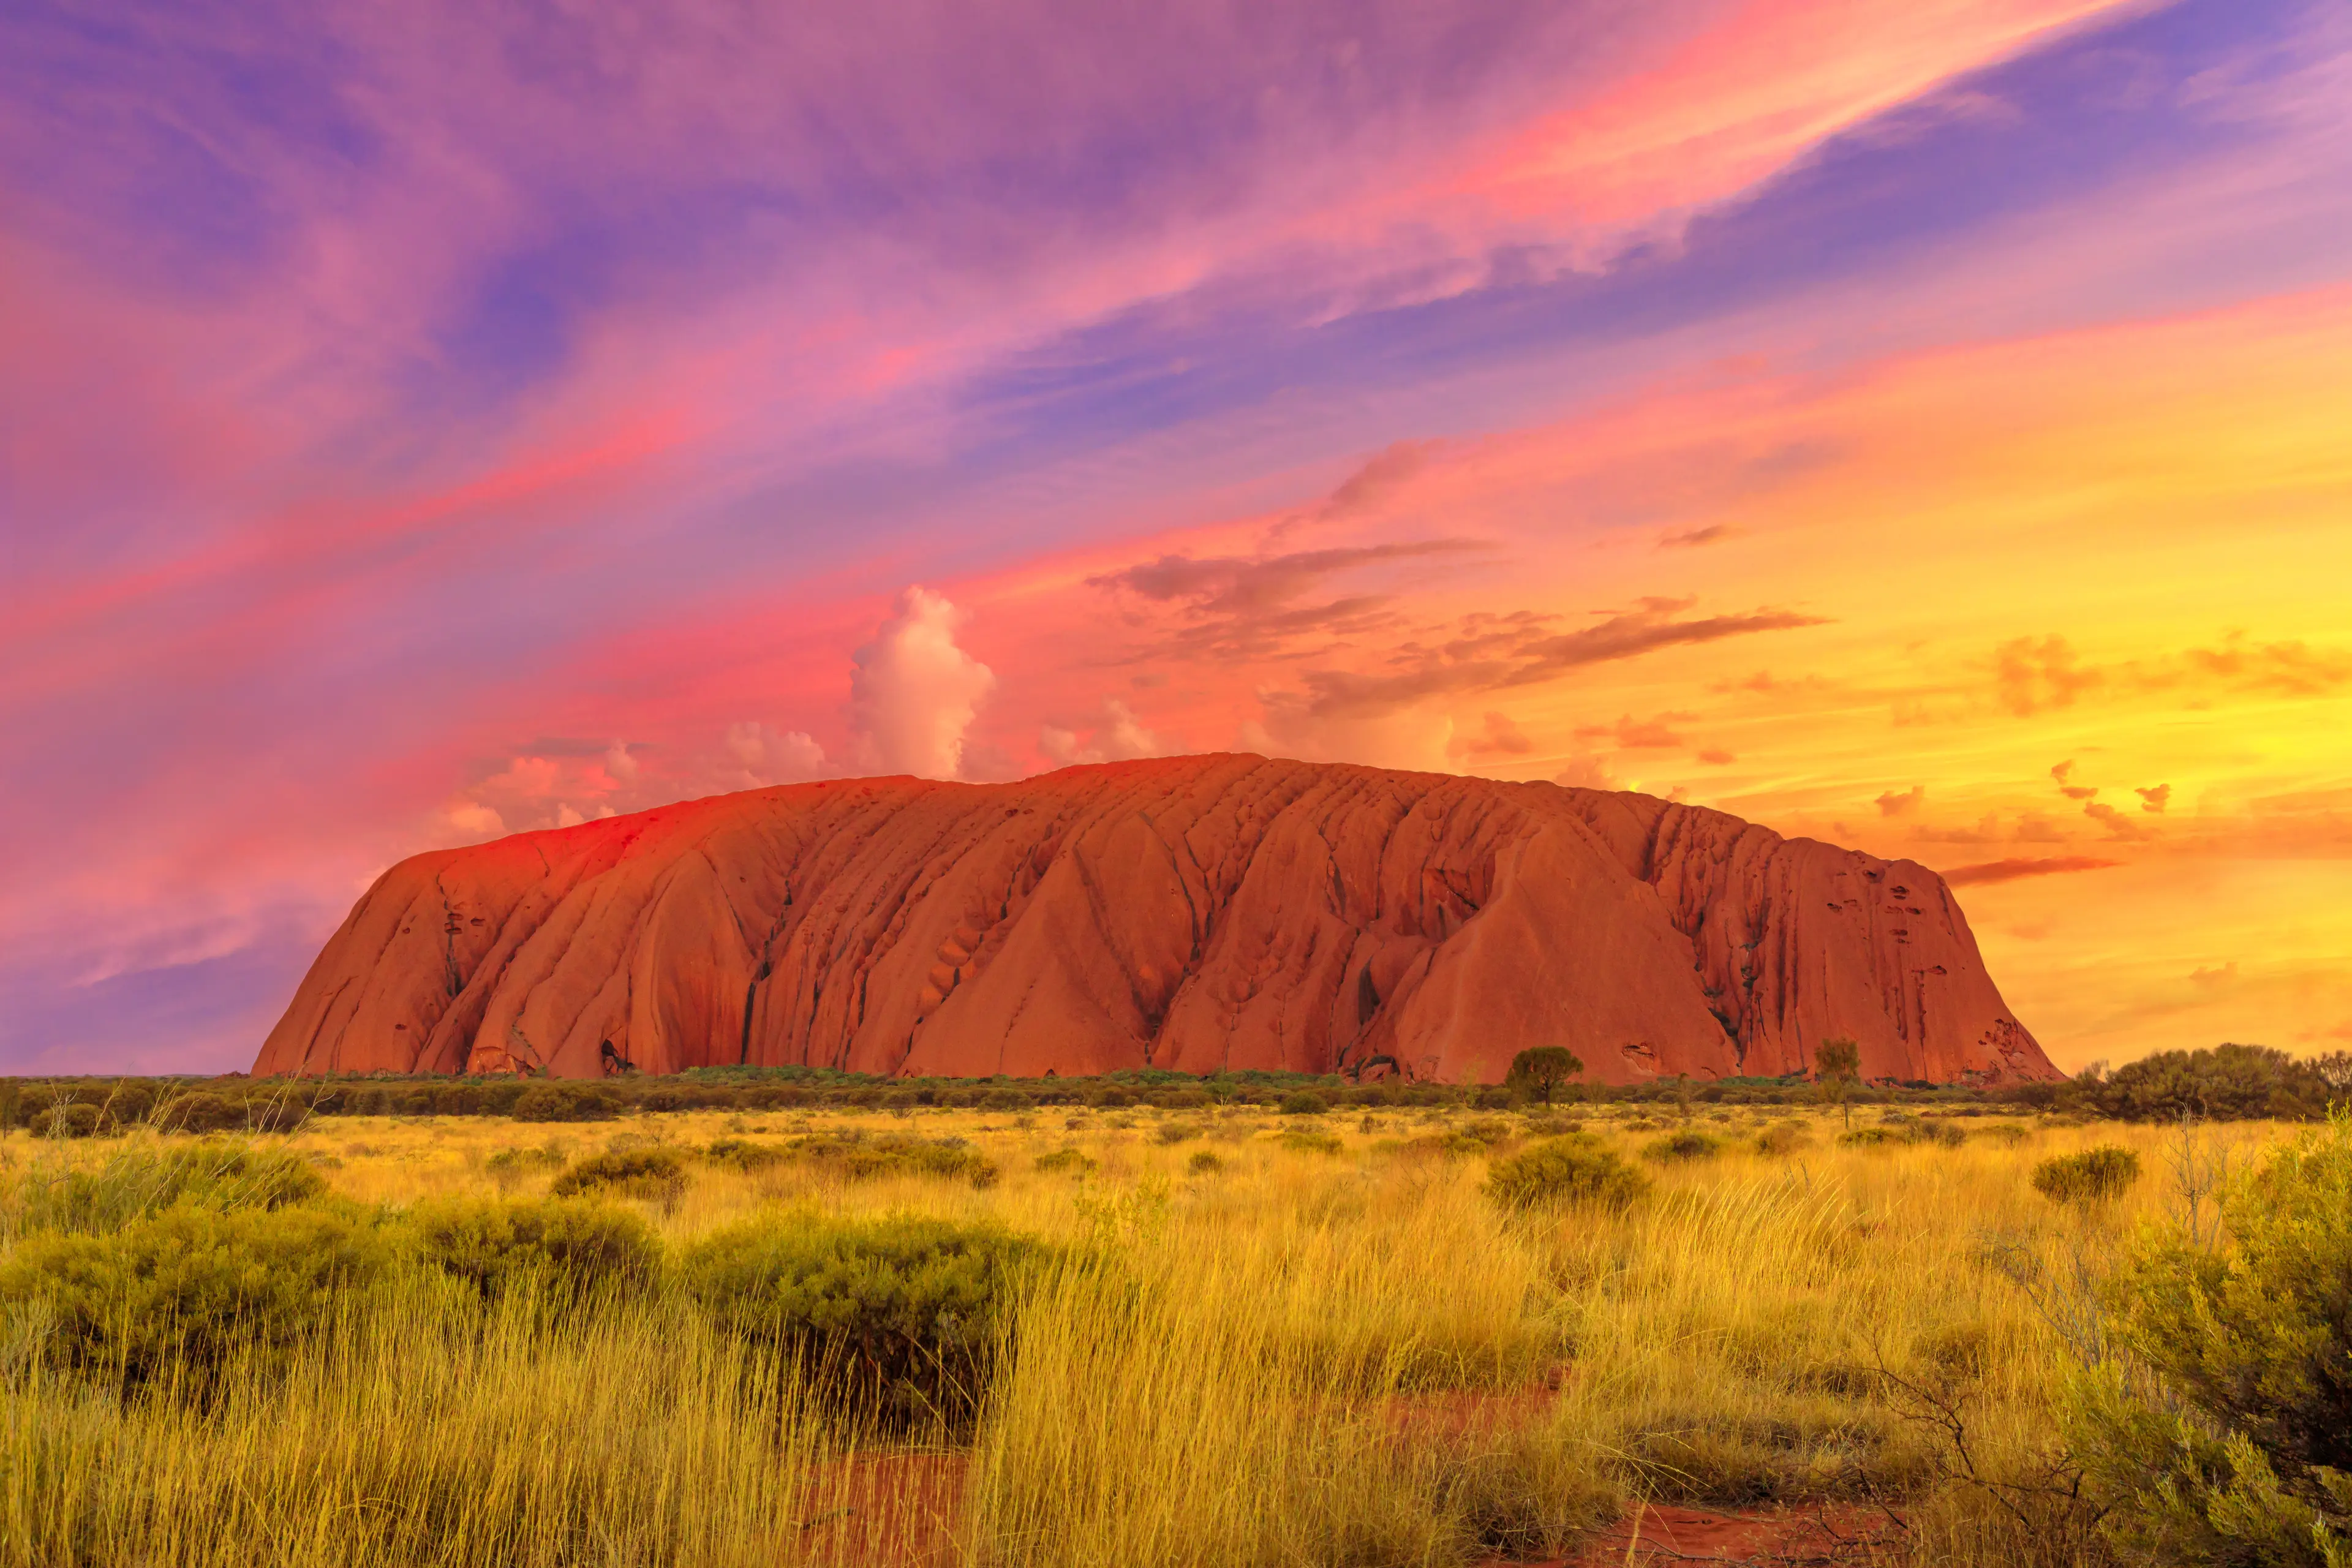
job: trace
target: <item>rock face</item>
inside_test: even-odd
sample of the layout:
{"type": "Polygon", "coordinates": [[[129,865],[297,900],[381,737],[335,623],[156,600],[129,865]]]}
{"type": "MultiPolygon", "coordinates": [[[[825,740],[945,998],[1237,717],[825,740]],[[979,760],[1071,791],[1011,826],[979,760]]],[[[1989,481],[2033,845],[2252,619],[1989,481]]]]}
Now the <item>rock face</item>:
{"type": "Polygon", "coordinates": [[[258,1056],[255,1072],[549,1070],[566,1077],[720,1064],[810,1064],[877,1074],[1045,1077],[1150,1066],[1203,1074],[1229,1067],[1491,1082],[1523,1047],[1567,1045],[1598,1081],[1801,1071],[1822,1038],[1852,1036],[1867,1078],[1992,1081],[2059,1076],[1993,986],[1958,907],[1938,875],[1644,795],[1214,754],[1075,768],[1013,784],[978,786],[897,777],[750,791],[408,859],[384,873],[328,943],[258,1056]]]}

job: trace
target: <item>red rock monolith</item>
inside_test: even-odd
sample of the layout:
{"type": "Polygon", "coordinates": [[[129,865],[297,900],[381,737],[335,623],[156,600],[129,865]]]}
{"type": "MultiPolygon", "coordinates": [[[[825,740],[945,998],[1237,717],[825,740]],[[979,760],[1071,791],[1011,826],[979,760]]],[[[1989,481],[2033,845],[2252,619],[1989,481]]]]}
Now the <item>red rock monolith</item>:
{"type": "Polygon", "coordinates": [[[1151,1066],[1197,1073],[1244,1068],[1492,1082],[1526,1047],[1566,1045],[1601,1082],[1800,1072],[1823,1037],[1854,1037],[1869,1079],[2000,1081],[2060,1076],[2000,997],[1955,899],[1937,874],[1642,795],[1213,754],[1078,767],[1014,784],[977,785],[899,778],[835,781],[735,794],[409,858],[383,873],[326,945],[257,1058],[255,1072],[668,1072],[706,1064],[814,1065],[875,1074],[1068,1076],[1151,1066]]]}

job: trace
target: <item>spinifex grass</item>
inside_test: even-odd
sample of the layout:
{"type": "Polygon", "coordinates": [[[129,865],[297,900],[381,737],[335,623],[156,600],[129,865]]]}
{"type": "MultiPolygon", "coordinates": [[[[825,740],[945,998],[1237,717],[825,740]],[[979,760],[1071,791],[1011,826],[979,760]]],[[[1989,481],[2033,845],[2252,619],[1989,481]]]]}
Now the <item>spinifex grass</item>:
{"type": "MultiPolygon", "coordinates": [[[[975,1564],[1473,1563],[1496,1552],[1559,1552],[1576,1529],[1641,1494],[1719,1506],[1886,1505],[1923,1561],[2032,1564],[2077,1562],[2081,1542],[2031,1514],[2052,1458],[2054,1392],[2113,1243],[2167,1201],[2154,1180],[2095,1210],[2049,1202],[2027,1180],[2037,1159],[2121,1140],[2161,1170],[2161,1131],[1996,1122],[2021,1135],[1837,1147],[1833,1120],[1757,1147],[1762,1119],[1709,1119],[1718,1158],[1643,1165],[1652,1187],[1638,1202],[1505,1208],[1481,1190],[1490,1163],[1526,1143],[1518,1131],[1450,1159],[1413,1153],[1418,1120],[1318,1118],[1343,1144],[1339,1156],[1286,1148],[1276,1116],[1191,1112],[1202,1138],[1160,1140],[1156,1113],[1142,1107],[1078,1124],[975,1112],[647,1115],[588,1128],[348,1118],[249,1142],[306,1160],[340,1201],[392,1217],[428,1196],[541,1198],[559,1170],[614,1146],[673,1150],[688,1177],[683,1193],[635,1203],[673,1259],[694,1238],[758,1215],[919,1215],[1035,1236],[1048,1249],[1006,1321],[977,1426],[948,1458],[877,1456],[875,1433],[823,1406],[788,1359],[728,1333],[674,1283],[560,1309],[525,1293],[491,1300],[418,1266],[293,1346],[189,1389],[118,1393],[44,1365],[40,1322],[22,1314],[0,1330],[0,1564],[714,1564],[966,1559],[975,1564]],[[803,1161],[744,1159],[741,1148],[856,1127],[965,1140],[1004,1173],[992,1188],[913,1173],[852,1182],[803,1161]],[[1037,1157],[1067,1146],[1094,1167],[1037,1171],[1037,1157]],[[1965,1455],[1937,1421],[1947,1407],[1965,1416],[1965,1455]]],[[[0,1146],[0,1221],[30,1220],[28,1182],[137,1150],[135,1139],[60,1150],[16,1134],[0,1146]]],[[[1596,1116],[1592,1133],[1628,1162],[1650,1135],[1596,1116]]],[[[937,1454],[947,1440],[898,1428],[889,1444],[937,1454]]]]}

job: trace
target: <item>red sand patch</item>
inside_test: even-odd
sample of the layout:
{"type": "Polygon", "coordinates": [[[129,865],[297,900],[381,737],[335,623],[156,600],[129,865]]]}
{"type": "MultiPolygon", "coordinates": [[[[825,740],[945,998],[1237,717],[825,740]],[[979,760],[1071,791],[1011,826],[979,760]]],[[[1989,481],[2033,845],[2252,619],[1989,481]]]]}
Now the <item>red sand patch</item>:
{"type": "Polygon", "coordinates": [[[1640,1511],[1638,1531],[1633,1515],[1593,1533],[1577,1552],[1545,1568],[1614,1568],[1621,1564],[1703,1563],[1770,1568],[1813,1568],[1882,1561],[1901,1552],[1898,1531],[1874,1510],[1848,1508],[1742,1514],[1693,1508],[1650,1505],[1640,1511]]]}

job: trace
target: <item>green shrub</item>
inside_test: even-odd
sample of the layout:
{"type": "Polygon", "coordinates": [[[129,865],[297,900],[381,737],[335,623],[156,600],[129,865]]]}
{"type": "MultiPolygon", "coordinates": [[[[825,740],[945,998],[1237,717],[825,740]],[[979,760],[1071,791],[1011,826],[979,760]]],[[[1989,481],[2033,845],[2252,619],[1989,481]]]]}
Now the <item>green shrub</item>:
{"type": "Polygon", "coordinates": [[[2014,1147],[2025,1142],[2030,1135],[2028,1129],[2014,1122],[2003,1121],[1981,1125],[1971,1130],[1975,1135],[2009,1147],[2014,1147]]]}
{"type": "Polygon", "coordinates": [[[515,1121],[542,1123],[609,1120],[617,1114],[617,1100],[607,1093],[572,1083],[549,1081],[533,1084],[516,1098],[509,1112],[515,1121]]]}
{"type": "Polygon", "coordinates": [[[182,1204],[104,1235],[38,1234],[21,1241],[0,1267],[0,1301],[34,1310],[46,1323],[42,1348],[50,1359],[128,1388],[184,1379],[193,1390],[207,1385],[230,1358],[246,1349],[281,1347],[321,1322],[340,1302],[380,1279],[390,1265],[391,1248],[374,1227],[347,1214],[304,1207],[211,1211],[182,1204]]]}
{"type": "Polygon", "coordinates": [[[799,1358],[828,1389],[855,1408],[904,1421],[936,1416],[960,1423],[970,1419],[984,1393],[1000,1323],[1022,1268],[1038,1254],[1034,1243],[992,1227],[964,1227],[922,1217],[845,1223],[806,1216],[757,1219],[713,1234],[686,1249],[678,1271],[683,1289],[728,1331],[799,1358]]]}
{"type": "Polygon", "coordinates": [[[1066,1173],[1082,1174],[1095,1171],[1097,1162],[1077,1149],[1066,1147],[1038,1157],[1034,1168],[1041,1173],[1066,1173]]]}
{"type": "Polygon", "coordinates": [[[1501,1118],[1475,1118],[1459,1128],[1456,1135],[1469,1139],[1490,1150],[1508,1141],[1516,1134],[1512,1124],[1501,1118]]]}
{"type": "Polygon", "coordinates": [[[590,1157],[562,1172],[549,1187],[551,1195],[562,1197],[596,1193],[656,1201],[674,1201],[685,1189],[689,1180],[680,1154],[666,1148],[612,1151],[590,1157]]]}
{"type": "Polygon", "coordinates": [[[1803,1123],[1790,1119],[1772,1123],[1756,1135],[1755,1145],[1759,1154],[1775,1158],[1784,1157],[1811,1143],[1811,1133],[1803,1123]]]}
{"type": "Polygon", "coordinates": [[[1651,1141],[1643,1147],[1642,1157],[1656,1163],[1674,1163],[1712,1160],[1722,1151],[1719,1141],[1711,1135],[1694,1130],[1684,1130],[1651,1141]]]}
{"type": "Polygon", "coordinates": [[[1225,1162],[1211,1150],[1202,1150],[1194,1152],[1186,1163],[1189,1173],[1195,1176],[1213,1175],[1222,1173],[1225,1168],[1225,1162]]]}
{"type": "Polygon", "coordinates": [[[1836,1142],[1841,1147],[1860,1148],[1879,1148],[1886,1146],[1895,1142],[1892,1134],[1885,1127],[1864,1127],[1847,1130],[1840,1134],[1836,1142]]]}
{"type": "Polygon", "coordinates": [[[206,1141],[191,1144],[124,1148],[98,1166],[59,1169],[37,1163],[17,1184],[12,1218],[20,1231],[103,1232],[182,1203],[211,1210],[272,1209],[315,1199],[326,1192],[324,1181],[305,1161],[280,1150],[257,1150],[239,1142],[206,1141]]]}
{"type": "Polygon", "coordinates": [[[485,1168],[494,1173],[519,1174],[530,1169],[561,1167],[565,1162],[565,1156],[559,1147],[551,1143],[535,1147],[506,1148],[490,1154],[485,1161],[485,1168]]]}
{"type": "Polygon", "coordinates": [[[961,1139],[926,1140],[901,1134],[869,1135],[853,1132],[814,1134],[793,1140],[787,1147],[793,1158],[812,1163],[823,1172],[851,1181],[908,1176],[961,1181],[982,1190],[992,1186],[1000,1174],[996,1166],[961,1139]]]}
{"type": "Polygon", "coordinates": [[[1344,1152],[1344,1143],[1337,1135],[1318,1128],[1300,1127],[1285,1129],[1279,1133],[1279,1142],[1283,1147],[1295,1152],[1325,1156],[1335,1156],[1344,1152]]]}
{"type": "Polygon", "coordinates": [[[487,1298],[517,1288],[545,1286],[574,1299],[597,1289],[631,1290],[646,1288],[658,1276],[661,1247],[645,1220],[630,1210],[583,1201],[519,1202],[460,1198],[419,1205],[407,1221],[425,1262],[473,1285],[487,1298]]]}
{"type": "Polygon", "coordinates": [[[1313,1116],[1324,1114],[1328,1109],[1328,1101],[1321,1096],[1311,1091],[1301,1089],[1285,1094],[1279,1100],[1277,1109],[1280,1114],[1295,1116],[1313,1116]]]}
{"type": "Polygon", "coordinates": [[[1157,1141],[1163,1144],[1173,1144],[1202,1136],[1202,1129],[1196,1123],[1185,1121],[1170,1121],[1160,1124],[1156,1132],[1157,1141]]]}
{"type": "Polygon", "coordinates": [[[2322,1114],[2335,1094],[2319,1068],[2272,1047],[2226,1044],[2207,1050],[2159,1052],[2124,1066],[2103,1082],[2077,1085],[2074,1093],[2107,1114],[2129,1120],[2177,1121],[2185,1115],[2214,1120],[2261,1118],[2296,1119],[2322,1114]]]}
{"type": "Polygon", "coordinates": [[[2053,1201],[2091,1206],[2115,1200],[2137,1181],[2141,1171],[2137,1155],[2130,1150],[2116,1145],[2102,1145],[2073,1154],[2045,1158],[2035,1166],[2031,1178],[2034,1188],[2053,1201]]]}
{"type": "Polygon", "coordinates": [[[737,1138],[721,1138],[711,1142],[704,1152],[704,1157],[715,1164],[726,1164],[746,1172],[765,1168],[782,1163],[788,1158],[786,1151],[778,1145],[737,1138]]]}
{"type": "Polygon", "coordinates": [[[2075,1381],[2068,1405],[2067,1436],[2128,1561],[2255,1568],[2332,1568],[2352,1559],[2352,1122],[2342,1114],[2271,1155],[2261,1171],[2223,1200],[2231,1250],[2208,1251],[2180,1234],[2146,1234],[2111,1283],[2107,1299],[2121,1354],[2075,1381]]]}
{"type": "Polygon", "coordinates": [[[1590,1134],[1573,1133],[1540,1141],[1496,1162],[1490,1169],[1484,1191],[1504,1207],[1521,1211],[1564,1204],[1589,1204],[1620,1209],[1639,1199],[1648,1189],[1648,1179],[1590,1134]]]}

